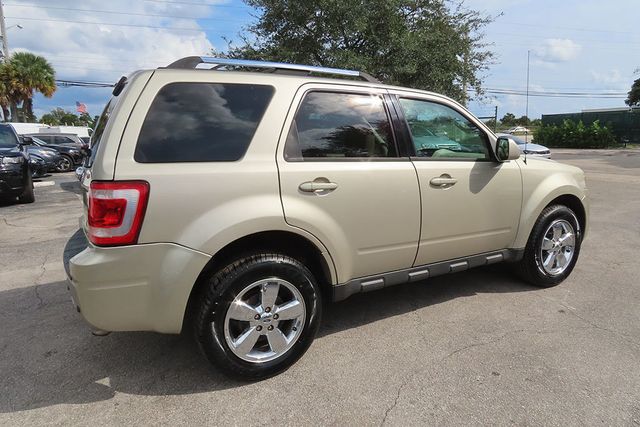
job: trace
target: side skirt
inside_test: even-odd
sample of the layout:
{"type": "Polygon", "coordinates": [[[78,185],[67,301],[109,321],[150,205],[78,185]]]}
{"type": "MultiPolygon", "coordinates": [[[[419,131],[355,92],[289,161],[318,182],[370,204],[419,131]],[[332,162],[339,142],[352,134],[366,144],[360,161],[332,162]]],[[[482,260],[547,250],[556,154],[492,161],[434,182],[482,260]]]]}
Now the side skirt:
{"type": "Polygon", "coordinates": [[[356,293],[367,292],[400,284],[420,281],[432,277],[463,271],[472,268],[502,262],[513,262],[521,260],[524,254],[524,249],[506,249],[499,251],[485,253],[411,268],[359,278],[335,286],[333,292],[333,301],[341,301],[356,293]]]}

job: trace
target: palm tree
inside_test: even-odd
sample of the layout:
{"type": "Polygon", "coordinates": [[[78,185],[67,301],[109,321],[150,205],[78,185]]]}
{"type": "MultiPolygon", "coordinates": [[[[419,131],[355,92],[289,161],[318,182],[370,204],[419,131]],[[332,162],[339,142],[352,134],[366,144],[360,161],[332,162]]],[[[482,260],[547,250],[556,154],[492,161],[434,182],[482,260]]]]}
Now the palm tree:
{"type": "Polygon", "coordinates": [[[0,106],[2,110],[3,115],[3,119],[5,122],[10,120],[10,114],[9,107],[11,103],[12,96],[11,91],[11,83],[13,70],[9,64],[3,61],[0,65],[0,106]]]}
{"type": "Polygon", "coordinates": [[[17,112],[17,105],[22,102],[23,118],[31,121],[34,117],[33,112],[33,97],[36,92],[40,92],[46,97],[51,97],[56,90],[54,69],[44,57],[27,52],[16,52],[10,58],[0,69],[0,107],[6,108],[3,102],[8,101],[11,111],[12,120],[19,120],[17,112]]]}

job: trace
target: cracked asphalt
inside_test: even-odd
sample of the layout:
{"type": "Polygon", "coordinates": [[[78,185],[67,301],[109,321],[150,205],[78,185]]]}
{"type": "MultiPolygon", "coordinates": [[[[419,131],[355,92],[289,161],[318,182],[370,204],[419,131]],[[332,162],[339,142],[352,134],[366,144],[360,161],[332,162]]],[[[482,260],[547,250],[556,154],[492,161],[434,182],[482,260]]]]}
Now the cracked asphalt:
{"type": "Polygon", "coordinates": [[[501,267],[484,268],[357,296],[326,308],[319,336],[305,356],[287,372],[256,384],[231,381],[209,367],[188,338],[147,333],[116,333],[96,338],[70,304],[61,259],[65,241],[77,228],[82,205],[71,173],[44,179],[55,184],[36,188],[35,205],[0,205],[0,425],[208,424],[365,425],[506,425],[640,425],[640,151],[583,151],[553,150],[554,157],[585,169],[591,197],[591,225],[576,268],[570,278],[553,289],[536,289],[522,283],[501,267]]]}

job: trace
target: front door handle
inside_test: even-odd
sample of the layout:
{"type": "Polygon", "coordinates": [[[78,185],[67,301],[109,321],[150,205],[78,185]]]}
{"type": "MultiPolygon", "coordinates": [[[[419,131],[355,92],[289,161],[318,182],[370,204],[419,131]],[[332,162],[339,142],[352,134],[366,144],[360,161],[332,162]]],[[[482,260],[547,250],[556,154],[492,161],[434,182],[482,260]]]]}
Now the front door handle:
{"type": "Polygon", "coordinates": [[[313,181],[304,182],[299,185],[300,191],[312,193],[316,193],[327,192],[332,191],[338,188],[338,184],[329,181],[325,178],[317,178],[313,181]]]}
{"type": "Polygon", "coordinates": [[[448,187],[452,186],[457,183],[457,179],[451,177],[450,175],[446,174],[442,174],[441,176],[432,178],[429,183],[433,186],[440,187],[448,187]]]}

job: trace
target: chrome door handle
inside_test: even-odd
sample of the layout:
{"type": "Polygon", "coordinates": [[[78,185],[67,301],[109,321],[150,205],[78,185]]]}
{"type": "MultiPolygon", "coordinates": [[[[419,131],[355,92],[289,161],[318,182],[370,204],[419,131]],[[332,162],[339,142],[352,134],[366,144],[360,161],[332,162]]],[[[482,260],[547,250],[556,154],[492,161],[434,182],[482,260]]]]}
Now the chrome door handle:
{"type": "Polygon", "coordinates": [[[457,179],[453,178],[449,175],[448,174],[444,174],[438,177],[435,177],[430,180],[430,184],[433,186],[442,187],[449,187],[457,183],[457,179]]]}
{"type": "Polygon", "coordinates": [[[304,182],[299,185],[299,189],[304,192],[310,192],[310,193],[326,191],[332,191],[338,188],[338,184],[329,181],[325,179],[318,178],[313,181],[304,182]]]}

